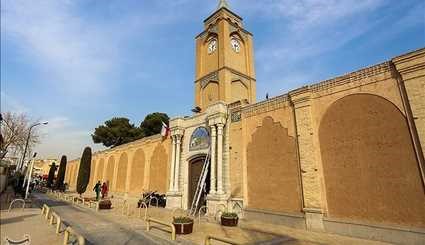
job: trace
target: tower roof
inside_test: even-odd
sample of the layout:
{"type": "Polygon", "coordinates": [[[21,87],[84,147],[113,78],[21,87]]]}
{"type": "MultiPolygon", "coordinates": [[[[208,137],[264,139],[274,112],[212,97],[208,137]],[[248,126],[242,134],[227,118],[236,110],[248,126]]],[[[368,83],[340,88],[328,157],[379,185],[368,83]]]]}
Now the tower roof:
{"type": "Polygon", "coordinates": [[[230,10],[230,7],[227,1],[225,0],[220,0],[217,9],[218,10],[222,8],[226,8],[230,10]]]}

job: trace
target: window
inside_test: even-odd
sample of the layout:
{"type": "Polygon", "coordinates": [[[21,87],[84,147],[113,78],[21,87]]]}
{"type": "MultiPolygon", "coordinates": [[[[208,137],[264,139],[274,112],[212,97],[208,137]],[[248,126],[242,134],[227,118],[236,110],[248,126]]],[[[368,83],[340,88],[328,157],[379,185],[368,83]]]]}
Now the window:
{"type": "Polygon", "coordinates": [[[193,133],[191,137],[189,150],[196,150],[208,148],[210,143],[210,137],[207,128],[203,127],[198,127],[193,133]]]}

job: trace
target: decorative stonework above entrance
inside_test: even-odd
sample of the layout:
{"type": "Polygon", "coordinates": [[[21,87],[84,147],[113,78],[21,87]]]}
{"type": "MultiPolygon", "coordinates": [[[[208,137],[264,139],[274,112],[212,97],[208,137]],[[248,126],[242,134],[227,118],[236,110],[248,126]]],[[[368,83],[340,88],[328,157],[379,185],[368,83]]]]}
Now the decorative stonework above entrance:
{"type": "Polygon", "coordinates": [[[210,138],[208,130],[204,127],[200,127],[196,129],[192,135],[190,141],[190,145],[189,149],[192,151],[193,150],[198,150],[208,148],[210,143],[210,138]]]}

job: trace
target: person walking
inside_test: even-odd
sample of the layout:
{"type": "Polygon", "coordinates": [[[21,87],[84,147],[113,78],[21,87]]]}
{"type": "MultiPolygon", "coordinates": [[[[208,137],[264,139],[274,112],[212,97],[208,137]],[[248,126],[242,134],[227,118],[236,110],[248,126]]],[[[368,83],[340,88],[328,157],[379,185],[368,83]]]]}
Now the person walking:
{"type": "Polygon", "coordinates": [[[96,200],[99,200],[99,194],[101,191],[101,184],[99,180],[94,187],[93,190],[95,191],[96,195],[96,200]]]}
{"type": "Polygon", "coordinates": [[[108,190],[108,186],[107,186],[106,182],[103,182],[101,189],[102,197],[102,199],[106,197],[107,197],[108,190]]]}

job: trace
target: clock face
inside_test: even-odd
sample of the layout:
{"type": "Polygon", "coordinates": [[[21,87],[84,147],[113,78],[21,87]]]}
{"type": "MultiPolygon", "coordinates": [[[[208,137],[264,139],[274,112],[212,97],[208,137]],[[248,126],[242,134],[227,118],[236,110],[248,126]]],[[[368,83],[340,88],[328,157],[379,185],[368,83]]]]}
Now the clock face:
{"type": "Polygon", "coordinates": [[[217,41],[216,39],[212,39],[209,41],[208,48],[208,54],[210,54],[214,52],[216,50],[217,46],[217,41]]]}
{"type": "Polygon", "coordinates": [[[237,53],[241,52],[240,51],[240,44],[238,40],[234,38],[232,38],[231,41],[231,46],[233,50],[237,53]]]}

